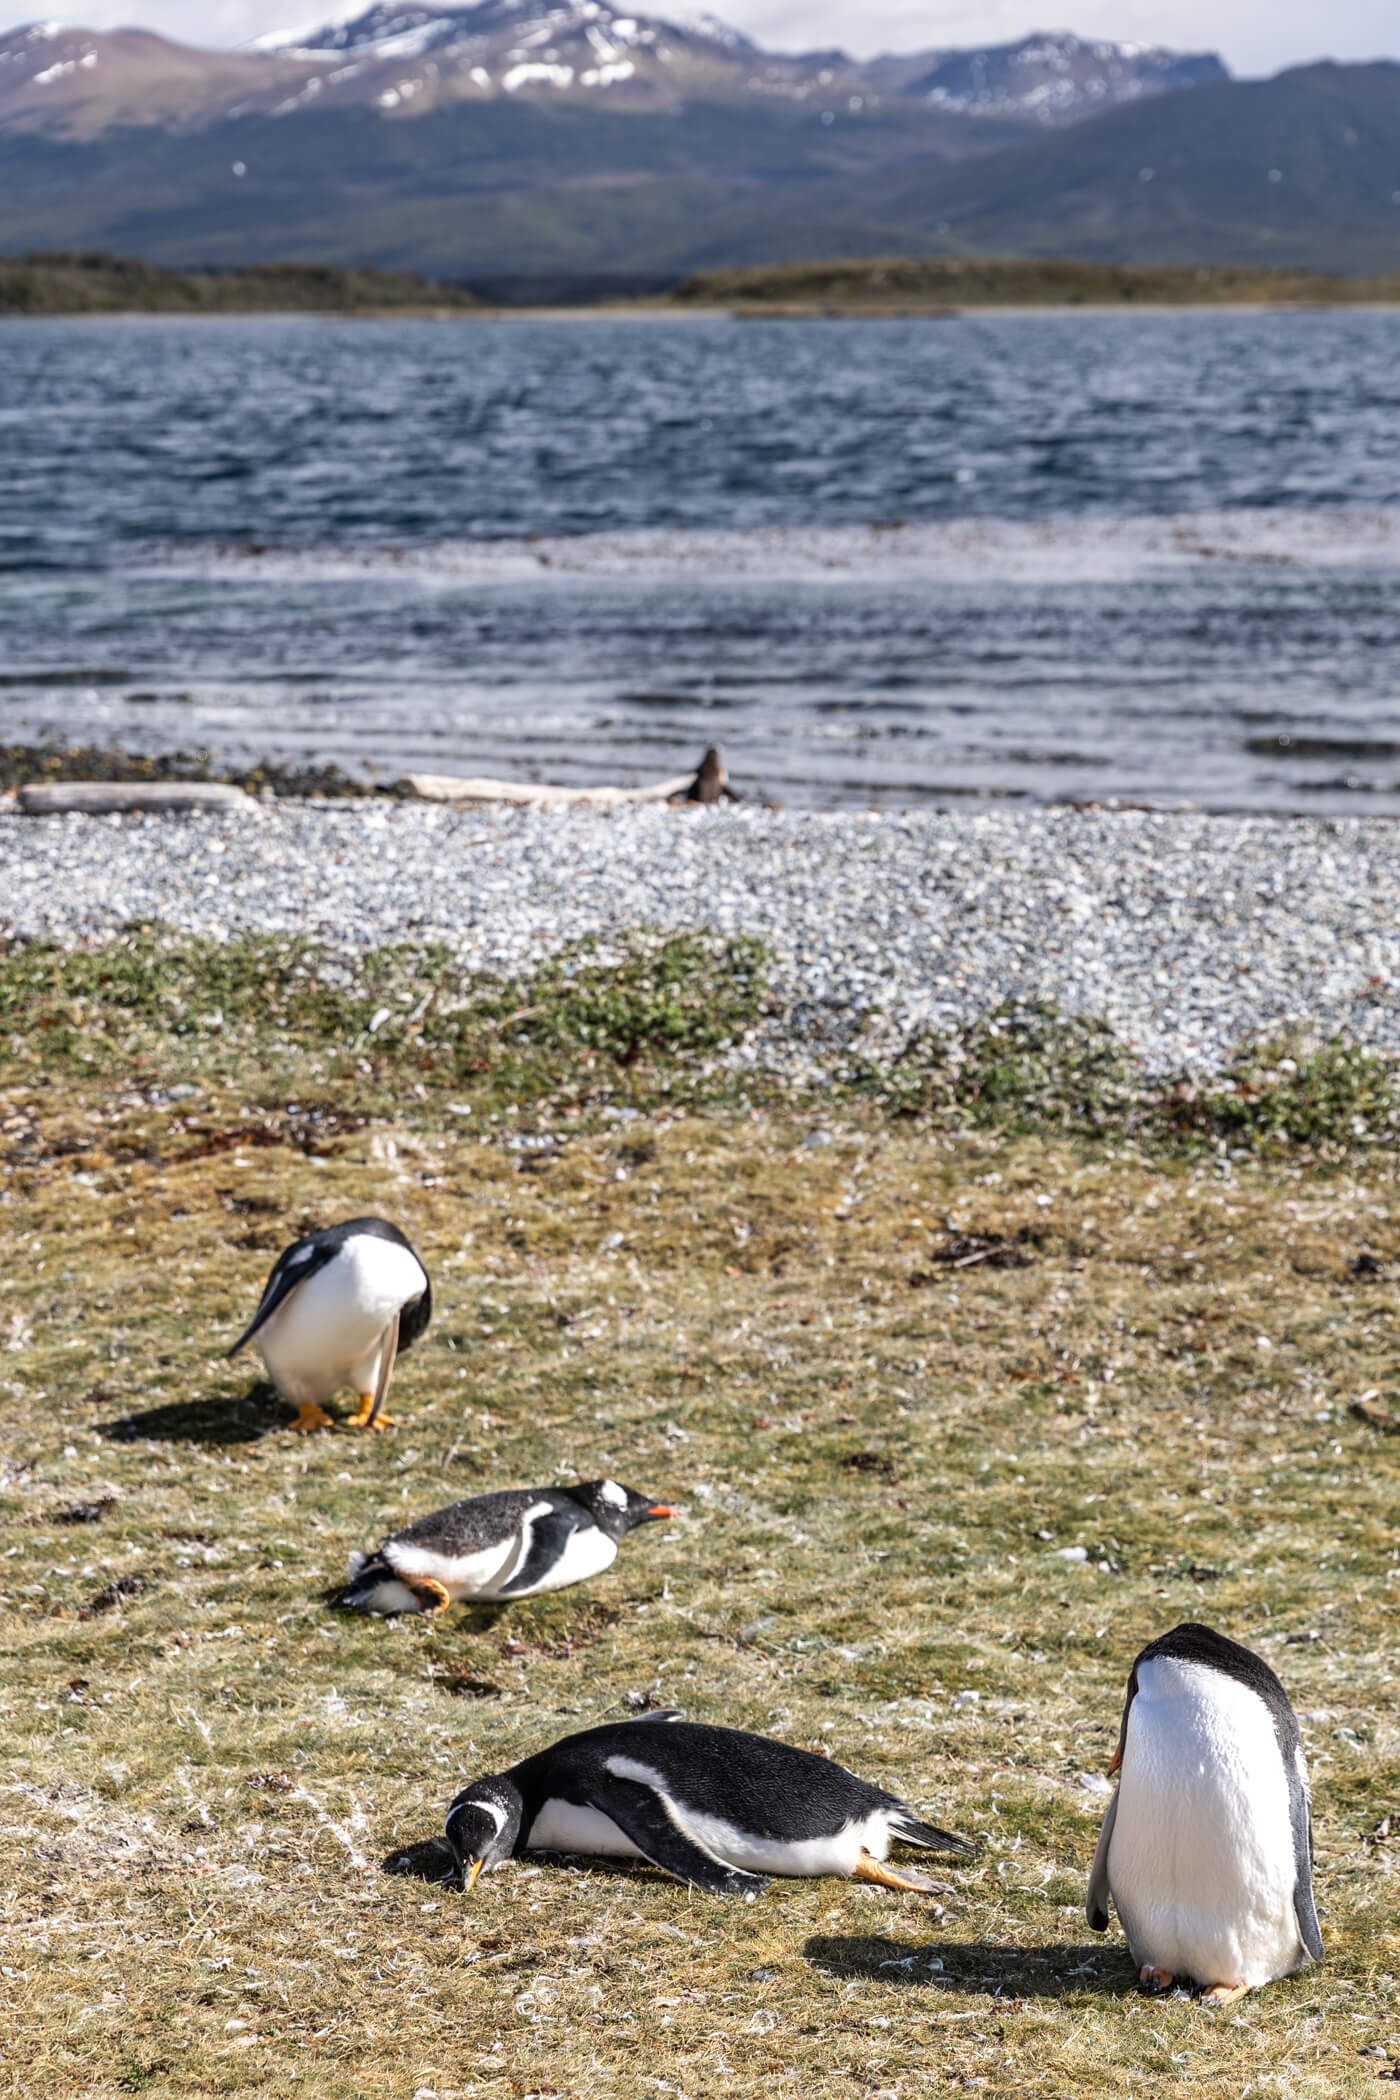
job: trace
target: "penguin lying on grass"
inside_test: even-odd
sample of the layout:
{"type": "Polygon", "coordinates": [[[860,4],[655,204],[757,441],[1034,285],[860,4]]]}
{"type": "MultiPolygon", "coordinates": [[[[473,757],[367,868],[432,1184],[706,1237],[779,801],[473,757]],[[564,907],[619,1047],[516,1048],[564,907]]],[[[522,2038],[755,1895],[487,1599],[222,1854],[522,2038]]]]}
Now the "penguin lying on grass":
{"type": "Polygon", "coordinates": [[[970,1852],[967,1842],[922,1821],[899,1799],[821,1756],[750,1733],[685,1721],[671,1710],[569,1736],[497,1776],[479,1779],[456,1796],[447,1813],[446,1832],[461,1890],[470,1890],[481,1870],[530,1851],[545,1850],[644,1859],[683,1882],[712,1895],[755,1894],[770,1876],[841,1876],[903,1890],[927,1891],[937,1886],[921,1876],[884,1864],[893,1840],[932,1850],[970,1852]]]}
{"type": "Polygon", "coordinates": [[[621,1538],[638,1524],[677,1515],[676,1506],[657,1502],[607,1479],[561,1488],[506,1490],[459,1502],[429,1514],[383,1541],[373,1554],[351,1556],[349,1585],[337,1601],[341,1607],[383,1614],[441,1612],[458,1599],[507,1600],[531,1596],[586,1580],[612,1564],[621,1538]]]}
{"type": "Polygon", "coordinates": [[[1099,1835],[1088,1888],[1087,1921],[1096,1932],[1107,1929],[1109,1898],[1115,1903],[1141,1983],[1150,1994],[1168,1991],[1179,1978],[1197,1982],[1207,2003],[1228,2004],[1253,1988],[1284,1976],[1323,1953],[1314,1903],[1308,1778],[1295,1714],[1280,1682],[1262,1658],[1202,1624],[1186,1623],[1143,1648],[1133,1666],[1113,1765],[1122,1775],[1099,1835]]]}
{"type": "Polygon", "coordinates": [[[299,1409],[293,1428],[304,1431],[332,1425],[323,1403],[349,1382],[355,1385],[361,1404],[350,1420],[351,1427],[375,1429],[389,1426],[392,1419],[381,1412],[397,1357],[426,1330],[431,1314],[431,1286],[425,1270],[403,1233],[388,1221],[372,1216],[353,1219],[309,1234],[284,1250],[270,1273],[253,1320],[227,1353],[231,1358],[252,1340],[279,1394],[299,1409]]]}

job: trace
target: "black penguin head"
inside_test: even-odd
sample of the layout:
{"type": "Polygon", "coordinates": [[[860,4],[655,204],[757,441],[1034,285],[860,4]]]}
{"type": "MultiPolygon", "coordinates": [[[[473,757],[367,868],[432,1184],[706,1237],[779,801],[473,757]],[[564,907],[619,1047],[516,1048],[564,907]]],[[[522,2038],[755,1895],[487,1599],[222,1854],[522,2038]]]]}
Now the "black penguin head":
{"type": "Polygon", "coordinates": [[[598,1528],[615,1541],[639,1524],[673,1516],[678,1513],[676,1505],[657,1502],[610,1479],[575,1484],[566,1490],[570,1498],[586,1510],[598,1528]]]}
{"type": "Polygon", "coordinates": [[[523,1814],[523,1799],[515,1785],[505,1777],[488,1777],[473,1783],[457,1795],[449,1807],[444,1831],[453,1854],[456,1886],[464,1893],[469,1892],[482,1869],[495,1866],[512,1855],[523,1814]]]}

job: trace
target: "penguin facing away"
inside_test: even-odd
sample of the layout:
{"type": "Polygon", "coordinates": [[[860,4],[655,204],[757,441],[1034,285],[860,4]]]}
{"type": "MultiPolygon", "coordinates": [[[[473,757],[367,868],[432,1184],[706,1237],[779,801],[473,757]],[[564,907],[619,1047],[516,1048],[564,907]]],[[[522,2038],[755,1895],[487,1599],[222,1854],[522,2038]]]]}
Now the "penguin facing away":
{"type": "Polygon", "coordinates": [[[355,1387],[361,1403],[349,1426],[381,1430],[392,1423],[382,1412],[396,1358],[426,1330],[431,1314],[431,1286],[424,1267],[403,1233],[387,1220],[372,1216],[352,1219],[308,1234],[284,1250],[271,1270],[253,1320],[227,1353],[231,1359],[251,1340],[281,1396],[299,1408],[294,1428],[307,1431],[332,1424],[323,1403],[349,1382],[355,1387]]]}
{"type": "Polygon", "coordinates": [[[1092,1930],[1105,1931],[1113,1898],[1144,1990],[1160,1994],[1182,1978],[1196,1982],[1207,2003],[1225,2004],[1324,1955],[1313,1898],[1309,1787],[1296,1717],[1279,1679],[1258,1655],[1202,1624],[1186,1623],[1144,1647],[1132,1667],[1114,1763],[1120,1781],[1100,1832],[1089,1881],[1086,1913],[1092,1930]]]}
{"type": "Polygon", "coordinates": [[[337,1601],[343,1607],[371,1613],[439,1613],[459,1599],[511,1600],[540,1594],[585,1580],[607,1568],[616,1556],[620,1539],[639,1524],[678,1515],[677,1506],[661,1503],[607,1478],[558,1488],[505,1490],[462,1501],[424,1516],[383,1541],[373,1553],[351,1555],[349,1586],[337,1601]]]}
{"type": "Polygon", "coordinates": [[[483,1869],[535,1850],[644,1859],[684,1883],[712,1895],[756,1894],[770,1875],[805,1877],[832,1875],[925,1892],[938,1886],[920,1875],[884,1864],[892,1842],[965,1853],[972,1849],[964,1840],[924,1822],[899,1799],[822,1756],[751,1733],[686,1721],[673,1711],[663,1711],[569,1736],[500,1774],[479,1780],[455,1796],[445,1826],[459,1888],[468,1892],[483,1869]]]}

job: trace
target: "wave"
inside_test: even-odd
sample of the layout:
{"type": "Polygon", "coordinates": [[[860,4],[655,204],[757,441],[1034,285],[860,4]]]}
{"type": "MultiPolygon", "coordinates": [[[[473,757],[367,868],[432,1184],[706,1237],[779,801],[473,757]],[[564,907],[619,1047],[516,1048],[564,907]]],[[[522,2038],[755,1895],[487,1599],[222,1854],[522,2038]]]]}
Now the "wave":
{"type": "Polygon", "coordinates": [[[1041,522],[989,519],[930,522],[890,521],[839,527],[764,527],[741,531],[653,528],[583,535],[481,540],[463,539],[296,546],[234,541],[166,542],[144,548],[120,565],[140,572],[326,583],[380,576],[432,583],[565,584],[584,578],[607,582],[854,582],[985,581],[991,573],[1010,583],[1111,582],[1210,566],[1400,570],[1400,508],[1337,507],[1197,511],[1157,516],[1063,518],[1041,522]]]}

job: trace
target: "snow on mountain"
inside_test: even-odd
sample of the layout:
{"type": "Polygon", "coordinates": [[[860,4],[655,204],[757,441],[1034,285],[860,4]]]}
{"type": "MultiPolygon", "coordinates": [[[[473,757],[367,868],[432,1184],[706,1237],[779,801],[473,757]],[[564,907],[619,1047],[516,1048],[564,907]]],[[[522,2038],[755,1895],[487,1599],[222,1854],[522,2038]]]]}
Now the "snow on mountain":
{"type": "Polygon", "coordinates": [[[1158,47],[1085,40],[1069,33],[1037,34],[1008,45],[927,54],[922,69],[902,60],[899,92],[923,97],[938,107],[978,115],[1024,115],[1044,124],[1071,121],[1147,95],[1227,77],[1226,68],[1215,54],[1182,54],[1158,47]]]}
{"type": "Polygon", "coordinates": [[[598,100],[623,108],[676,111],[690,104],[752,104],[758,98],[816,110],[823,126],[896,120],[905,125],[942,119],[948,150],[986,150],[952,138],[951,128],[971,118],[1002,120],[1004,126],[1068,123],[1137,97],[1224,74],[1218,59],[1049,34],[975,51],[928,51],[859,63],[841,52],[767,53],[713,15],[680,6],[663,17],[643,15],[611,0],[480,0],[435,6],[422,0],[331,0],[331,13],[233,52],[196,50],[138,30],[97,33],[46,22],[0,35],[0,126],[92,137],[112,124],[165,125],[184,130],[246,115],[291,116],[302,110],[367,107],[398,120],[456,103],[499,97],[598,100]]]}

